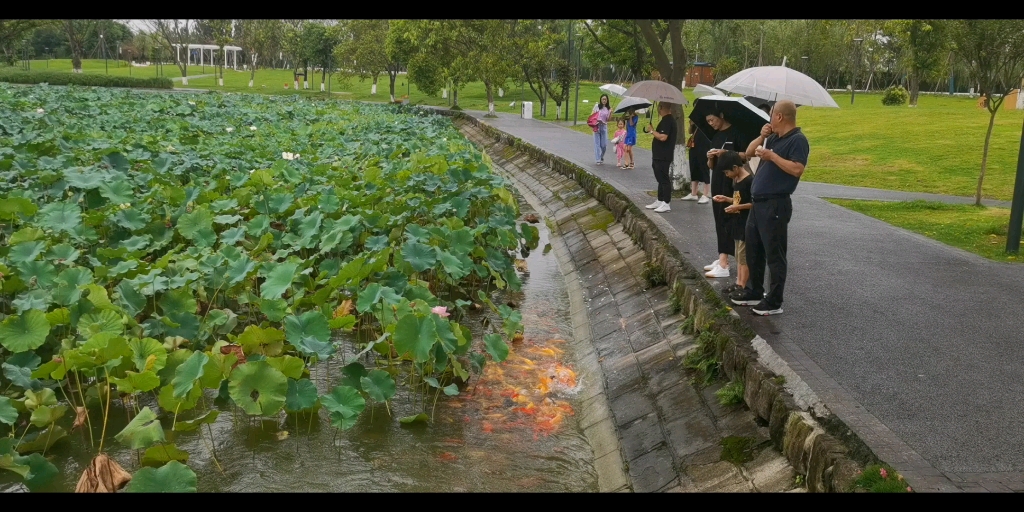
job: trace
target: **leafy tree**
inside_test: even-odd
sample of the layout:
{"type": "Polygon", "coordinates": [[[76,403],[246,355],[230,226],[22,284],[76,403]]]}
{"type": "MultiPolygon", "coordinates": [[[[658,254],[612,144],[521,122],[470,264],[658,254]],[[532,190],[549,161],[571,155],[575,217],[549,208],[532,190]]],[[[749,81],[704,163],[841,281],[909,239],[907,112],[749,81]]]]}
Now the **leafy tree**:
{"type": "Polygon", "coordinates": [[[72,69],[74,73],[82,73],[82,59],[84,55],[84,47],[87,35],[90,31],[94,31],[100,20],[81,20],[65,19],[59,21],[68,40],[69,47],[72,57],[72,69]]]}
{"type": "Polygon", "coordinates": [[[193,30],[196,24],[196,20],[188,19],[180,20],[176,19],[166,20],[155,19],[148,22],[153,31],[161,37],[166,48],[170,49],[170,53],[181,72],[182,78],[182,85],[188,85],[187,71],[189,56],[188,46],[194,39],[193,30]]]}
{"type": "Polygon", "coordinates": [[[37,28],[48,24],[45,20],[34,20],[6,19],[0,21],[0,52],[2,52],[4,62],[12,66],[17,59],[17,50],[23,40],[37,28]]]}
{"type": "Polygon", "coordinates": [[[561,22],[549,20],[524,20],[521,24],[517,45],[513,54],[520,67],[520,78],[539,99],[541,116],[547,116],[547,102],[550,97],[556,102],[556,113],[560,114],[560,108],[564,95],[571,83],[571,74],[559,74],[571,69],[565,59],[567,39],[565,31],[560,29],[561,22]],[[553,89],[557,94],[551,94],[553,89]]]}
{"type": "Polygon", "coordinates": [[[415,50],[410,57],[410,68],[417,71],[417,75],[410,75],[410,79],[420,87],[424,85],[422,81],[425,77],[431,82],[435,82],[438,75],[443,76],[443,82],[452,88],[453,109],[458,109],[458,91],[462,86],[476,78],[476,67],[471,60],[475,42],[465,20],[420,20],[415,22],[415,29],[411,33],[415,50]]]}
{"type": "Polygon", "coordinates": [[[378,77],[382,72],[388,75],[391,101],[395,101],[395,82],[400,69],[400,63],[395,52],[404,48],[402,44],[394,39],[397,35],[391,36],[393,20],[379,20],[361,19],[348,21],[346,35],[336,49],[336,54],[338,62],[344,62],[354,70],[358,76],[365,78],[369,77],[373,79],[373,93],[375,93],[378,77]],[[391,52],[388,47],[389,35],[392,39],[391,52]]]}
{"type": "Polygon", "coordinates": [[[592,50],[590,57],[593,61],[608,63],[618,68],[630,70],[634,81],[638,81],[649,75],[653,68],[653,63],[650,50],[640,32],[638,25],[630,20],[584,20],[583,24],[589,34],[597,44],[592,50]]]}
{"type": "Polygon", "coordinates": [[[223,72],[226,59],[225,46],[232,42],[233,20],[227,19],[211,19],[205,20],[205,25],[208,29],[208,35],[219,48],[221,57],[220,68],[220,84],[223,85],[223,72]]]}
{"type": "Polygon", "coordinates": [[[979,84],[979,93],[987,97],[986,105],[990,115],[989,125],[986,134],[978,183],[975,196],[975,204],[981,206],[982,188],[995,117],[1007,94],[1019,87],[1024,77],[1024,53],[1019,49],[1024,48],[1024,20],[1016,19],[996,19],[994,20],[961,20],[950,22],[956,54],[966,66],[972,81],[979,84]]]}
{"type": "Polygon", "coordinates": [[[272,62],[277,49],[280,48],[283,26],[280,20],[260,19],[258,20],[239,20],[239,43],[242,48],[247,60],[250,73],[249,88],[253,87],[255,75],[257,68],[272,62]]]}
{"type": "Polygon", "coordinates": [[[888,32],[896,38],[900,46],[904,51],[909,70],[909,78],[910,106],[916,106],[922,79],[936,80],[944,70],[949,49],[949,42],[945,20],[893,20],[886,25],[888,32]]]}

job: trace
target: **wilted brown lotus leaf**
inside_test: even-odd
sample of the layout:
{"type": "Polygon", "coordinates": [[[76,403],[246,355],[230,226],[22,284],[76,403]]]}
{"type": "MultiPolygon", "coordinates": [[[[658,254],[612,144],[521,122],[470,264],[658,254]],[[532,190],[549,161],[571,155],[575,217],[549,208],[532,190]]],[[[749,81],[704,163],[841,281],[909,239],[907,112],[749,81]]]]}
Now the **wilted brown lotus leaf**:
{"type": "Polygon", "coordinates": [[[76,429],[86,424],[87,420],[87,409],[84,407],[76,407],[76,416],[72,428],[72,430],[76,429]]]}
{"type": "Polygon", "coordinates": [[[75,489],[75,493],[113,493],[125,486],[133,477],[127,472],[115,461],[111,459],[105,454],[101,453],[94,458],[83,473],[75,489]]]}
{"type": "Polygon", "coordinates": [[[539,220],[536,214],[530,213],[525,216],[524,219],[527,223],[535,224],[539,222],[539,220]]]}
{"type": "Polygon", "coordinates": [[[334,313],[334,318],[348,315],[352,312],[353,308],[353,303],[351,299],[347,299],[342,301],[340,305],[336,309],[334,313]]]}
{"type": "Polygon", "coordinates": [[[237,345],[225,345],[220,348],[222,354],[226,355],[230,354],[234,354],[237,358],[236,363],[232,366],[232,370],[239,365],[246,363],[245,355],[241,346],[237,345]]]}

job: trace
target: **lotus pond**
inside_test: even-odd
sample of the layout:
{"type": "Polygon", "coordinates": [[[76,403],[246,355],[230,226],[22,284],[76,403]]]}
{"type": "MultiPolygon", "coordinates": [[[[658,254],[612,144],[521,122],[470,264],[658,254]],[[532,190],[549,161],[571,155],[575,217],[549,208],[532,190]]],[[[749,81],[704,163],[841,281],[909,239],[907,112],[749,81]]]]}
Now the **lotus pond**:
{"type": "Polygon", "coordinates": [[[252,95],[196,95],[0,84],[0,433],[0,489],[8,491],[434,491],[597,490],[591,450],[573,421],[572,391],[578,386],[573,368],[565,294],[553,255],[535,250],[548,236],[542,225],[527,224],[508,185],[446,119],[392,106],[252,95]]]}

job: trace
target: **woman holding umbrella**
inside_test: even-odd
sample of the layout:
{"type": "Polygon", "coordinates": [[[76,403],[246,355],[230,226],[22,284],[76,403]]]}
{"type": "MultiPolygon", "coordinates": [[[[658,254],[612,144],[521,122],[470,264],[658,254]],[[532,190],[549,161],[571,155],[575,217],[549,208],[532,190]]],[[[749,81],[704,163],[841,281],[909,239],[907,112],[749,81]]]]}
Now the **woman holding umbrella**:
{"type": "MultiPolygon", "coordinates": [[[[730,150],[736,151],[742,155],[745,150],[739,148],[746,148],[749,144],[749,139],[727,120],[722,112],[706,115],[706,122],[716,131],[710,141],[710,149],[707,153],[710,176],[710,186],[712,198],[716,196],[733,197],[733,191],[732,180],[725,176],[723,171],[714,171],[718,153],[730,150]]],[[[717,237],[719,260],[705,267],[707,278],[721,278],[730,276],[728,256],[735,254],[734,242],[729,231],[725,210],[729,203],[714,201],[712,205],[717,237]]]]}
{"type": "Polygon", "coordinates": [[[595,161],[597,165],[603,164],[604,155],[606,154],[608,138],[607,123],[611,113],[609,98],[607,94],[602,94],[597,105],[593,108],[592,115],[598,113],[597,122],[597,131],[594,132],[595,161]]]}

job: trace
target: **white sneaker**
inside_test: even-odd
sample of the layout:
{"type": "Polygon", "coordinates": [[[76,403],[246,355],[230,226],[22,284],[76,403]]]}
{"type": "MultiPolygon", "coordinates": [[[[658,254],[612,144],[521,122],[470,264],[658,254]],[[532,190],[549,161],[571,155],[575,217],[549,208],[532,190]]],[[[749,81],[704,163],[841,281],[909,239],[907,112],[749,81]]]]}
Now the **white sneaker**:
{"type": "Polygon", "coordinates": [[[709,278],[722,278],[729,277],[730,273],[729,268],[724,268],[718,267],[706,272],[705,276],[709,278]]]}
{"type": "Polygon", "coordinates": [[[656,214],[657,213],[662,213],[671,211],[670,205],[667,203],[662,202],[661,206],[654,210],[656,214]]]}
{"type": "Polygon", "coordinates": [[[656,209],[660,207],[663,203],[659,200],[645,206],[645,208],[650,209],[656,209]]]}
{"type": "Polygon", "coordinates": [[[708,265],[707,265],[703,267],[705,271],[710,271],[720,267],[720,265],[719,260],[715,260],[712,264],[708,265]]]}
{"type": "Polygon", "coordinates": [[[709,198],[705,195],[704,195],[700,197],[701,198],[697,201],[698,203],[699,204],[705,204],[709,202],[709,198]]]}
{"type": "Polygon", "coordinates": [[[681,199],[681,200],[686,201],[696,201],[698,198],[694,194],[690,193],[681,199]]]}

